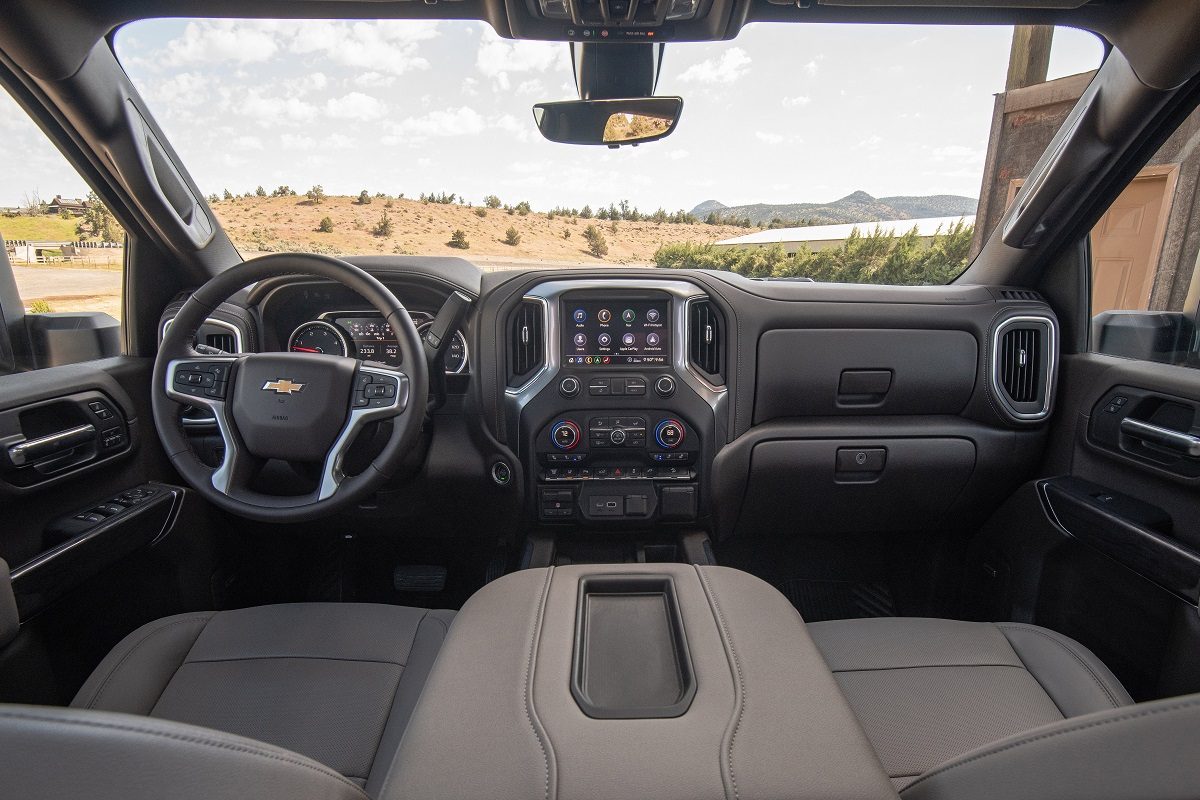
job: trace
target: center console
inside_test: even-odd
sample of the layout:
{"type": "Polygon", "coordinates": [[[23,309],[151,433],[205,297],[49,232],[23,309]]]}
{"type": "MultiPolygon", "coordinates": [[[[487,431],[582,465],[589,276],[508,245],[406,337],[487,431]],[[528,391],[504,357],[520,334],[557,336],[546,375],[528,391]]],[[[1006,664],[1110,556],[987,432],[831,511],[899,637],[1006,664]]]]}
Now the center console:
{"type": "Polygon", "coordinates": [[[524,385],[510,388],[506,396],[512,420],[516,419],[532,517],[542,524],[597,528],[626,528],[653,523],[694,523],[706,515],[708,468],[721,435],[719,423],[727,394],[721,380],[696,368],[688,356],[696,333],[689,324],[689,308],[707,299],[697,287],[684,281],[640,279],[623,281],[565,280],[540,284],[525,294],[524,304],[537,304],[544,320],[545,366],[524,385]]]}
{"type": "Polygon", "coordinates": [[[458,800],[594,800],[736,798],[740,800],[870,800],[897,797],[858,722],[801,620],[785,597],[758,578],[727,568],[672,564],[576,565],[522,570],[488,584],[467,602],[455,619],[415,709],[392,769],[395,779],[385,797],[454,798],[458,800]]]}

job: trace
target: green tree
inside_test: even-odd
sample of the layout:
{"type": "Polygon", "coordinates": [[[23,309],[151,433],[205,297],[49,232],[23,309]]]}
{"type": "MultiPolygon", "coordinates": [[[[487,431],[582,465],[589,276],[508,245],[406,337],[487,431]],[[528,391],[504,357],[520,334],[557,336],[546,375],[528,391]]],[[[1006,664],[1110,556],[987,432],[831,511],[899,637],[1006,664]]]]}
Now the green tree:
{"type": "Polygon", "coordinates": [[[228,201],[234,199],[233,194],[227,189],[223,189],[223,199],[228,201]]]}
{"type": "Polygon", "coordinates": [[[452,234],[448,243],[448,246],[452,248],[465,250],[470,248],[470,244],[464,231],[460,229],[456,229],[452,234]]]}
{"type": "Polygon", "coordinates": [[[579,216],[584,219],[590,219],[593,215],[593,211],[590,205],[586,205],[579,211],[579,216]]]}
{"type": "Polygon", "coordinates": [[[596,258],[604,258],[608,253],[608,245],[603,233],[596,225],[592,224],[587,227],[583,233],[588,245],[588,252],[596,258]]]}
{"type": "Polygon", "coordinates": [[[306,196],[309,202],[314,205],[318,205],[324,202],[327,196],[322,185],[318,184],[312,187],[306,192],[306,196]]]}
{"type": "Polygon", "coordinates": [[[334,224],[332,220],[329,216],[325,216],[320,221],[318,228],[318,232],[329,233],[334,230],[334,224]]]}
{"type": "Polygon", "coordinates": [[[260,197],[266,197],[267,195],[265,189],[262,185],[258,185],[255,190],[255,196],[260,197]]]}
{"type": "Polygon", "coordinates": [[[510,226],[507,230],[503,242],[508,245],[513,246],[519,245],[522,239],[521,235],[514,226],[510,226]]]}
{"type": "Polygon", "coordinates": [[[76,229],[77,234],[101,241],[108,242],[115,242],[122,241],[124,237],[124,232],[117,223],[115,218],[108,208],[94,192],[89,192],[86,201],[84,214],[76,229]]]}
{"type": "Polygon", "coordinates": [[[490,209],[496,209],[500,208],[502,204],[500,198],[493,194],[485,196],[484,201],[485,206],[490,209]]]}
{"type": "Polygon", "coordinates": [[[520,201],[515,207],[516,212],[521,216],[525,216],[531,213],[531,204],[527,201],[520,201]]]}
{"type": "Polygon", "coordinates": [[[360,193],[357,199],[357,203],[361,205],[371,204],[372,200],[371,196],[365,188],[360,193]]]}
{"type": "Polygon", "coordinates": [[[379,237],[390,237],[393,232],[393,224],[386,210],[384,210],[378,222],[372,229],[372,234],[379,237]]]}
{"type": "Polygon", "coordinates": [[[281,185],[273,190],[271,194],[272,197],[281,197],[296,196],[296,191],[292,189],[287,185],[281,185]]]}

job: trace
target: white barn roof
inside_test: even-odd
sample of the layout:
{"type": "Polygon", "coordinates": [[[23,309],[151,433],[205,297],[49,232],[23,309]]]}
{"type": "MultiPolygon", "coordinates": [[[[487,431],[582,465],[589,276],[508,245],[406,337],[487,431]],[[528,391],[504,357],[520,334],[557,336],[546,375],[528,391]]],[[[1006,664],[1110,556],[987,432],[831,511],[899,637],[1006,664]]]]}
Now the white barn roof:
{"type": "Polygon", "coordinates": [[[872,234],[878,227],[884,232],[899,236],[907,233],[916,227],[920,237],[932,237],[940,227],[942,233],[960,221],[968,225],[974,224],[975,215],[916,219],[894,220],[832,225],[783,228],[761,231],[720,241],[715,244],[726,246],[753,245],[767,245],[776,243],[841,241],[847,239],[856,227],[862,235],[872,234]]]}

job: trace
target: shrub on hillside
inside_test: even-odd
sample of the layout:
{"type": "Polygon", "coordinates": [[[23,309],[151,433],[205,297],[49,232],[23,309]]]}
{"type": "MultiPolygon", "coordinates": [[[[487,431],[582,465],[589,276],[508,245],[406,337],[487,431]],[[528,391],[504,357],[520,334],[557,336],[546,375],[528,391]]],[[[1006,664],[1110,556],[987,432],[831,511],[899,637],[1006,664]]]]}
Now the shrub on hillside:
{"type": "Polygon", "coordinates": [[[234,196],[228,189],[223,189],[223,200],[232,200],[234,196]]]}
{"type": "Polygon", "coordinates": [[[296,191],[292,189],[287,185],[281,185],[272,191],[271,196],[274,197],[281,197],[296,196],[296,191]]]}
{"type": "Polygon", "coordinates": [[[356,202],[360,205],[364,205],[372,203],[372,197],[365,188],[360,193],[358,197],[356,202]]]}
{"type": "Polygon", "coordinates": [[[511,226],[507,230],[503,242],[508,245],[515,246],[520,244],[522,237],[515,227],[511,226]]]}
{"type": "Polygon", "coordinates": [[[484,218],[487,216],[487,209],[482,207],[474,209],[474,212],[477,217],[484,218]]]}
{"type": "Polygon", "coordinates": [[[378,222],[372,229],[372,234],[381,237],[388,237],[392,235],[393,231],[393,224],[385,209],[378,222]]]}
{"type": "Polygon", "coordinates": [[[584,236],[588,246],[588,252],[595,257],[602,258],[608,254],[608,246],[603,233],[596,225],[592,224],[585,229],[584,236]]]}
{"type": "Polygon", "coordinates": [[[808,278],[824,282],[861,283],[899,285],[943,285],[955,277],[967,266],[973,226],[959,222],[936,234],[928,246],[923,246],[915,228],[899,237],[877,228],[865,234],[855,228],[841,246],[817,251],[804,250],[790,255],[779,244],[757,249],[719,248],[709,244],[679,243],[662,245],[655,253],[654,261],[661,268],[710,269],[728,271],[754,278],[808,278]]]}
{"type": "Polygon", "coordinates": [[[521,201],[515,206],[516,213],[522,216],[525,216],[531,213],[531,204],[527,201],[521,201]]]}
{"type": "Polygon", "coordinates": [[[329,233],[334,230],[334,224],[332,220],[329,216],[325,216],[320,221],[318,228],[318,232],[329,233]]]}
{"type": "Polygon", "coordinates": [[[318,184],[310,188],[306,193],[306,197],[311,204],[318,205],[322,203],[327,197],[323,189],[322,185],[318,184]]]}
{"type": "Polygon", "coordinates": [[[258,197],[266,197],[267,194],[263,186],[260,185],[256,187],[254,194],[258,197]]]}
{"type": "Polygon", "coordinates": [[[460,229],[456,229],[452,234],[448,243],[448,247],[465,250],[470,248],[470,244],[464,231],[460,229]]]}
{"type": "Polygon", "coordinates": [[[487,195],[484,199],[485,206],[490,209],[496,209],[500,208],[502,204],[500,198],[495,195],[487,195]]]}

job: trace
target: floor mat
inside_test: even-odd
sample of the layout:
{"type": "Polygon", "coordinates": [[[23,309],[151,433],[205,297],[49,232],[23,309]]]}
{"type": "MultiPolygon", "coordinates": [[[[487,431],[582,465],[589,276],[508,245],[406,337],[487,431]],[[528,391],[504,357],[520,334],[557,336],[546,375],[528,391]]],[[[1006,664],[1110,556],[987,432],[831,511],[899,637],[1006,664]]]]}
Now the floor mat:
{"type": "Polygon", "coordinates": [[[852,618],[897,616],[890,588],[885,584],[799,578],[768,579],[797,609],[807,622],[852,618]]]}

